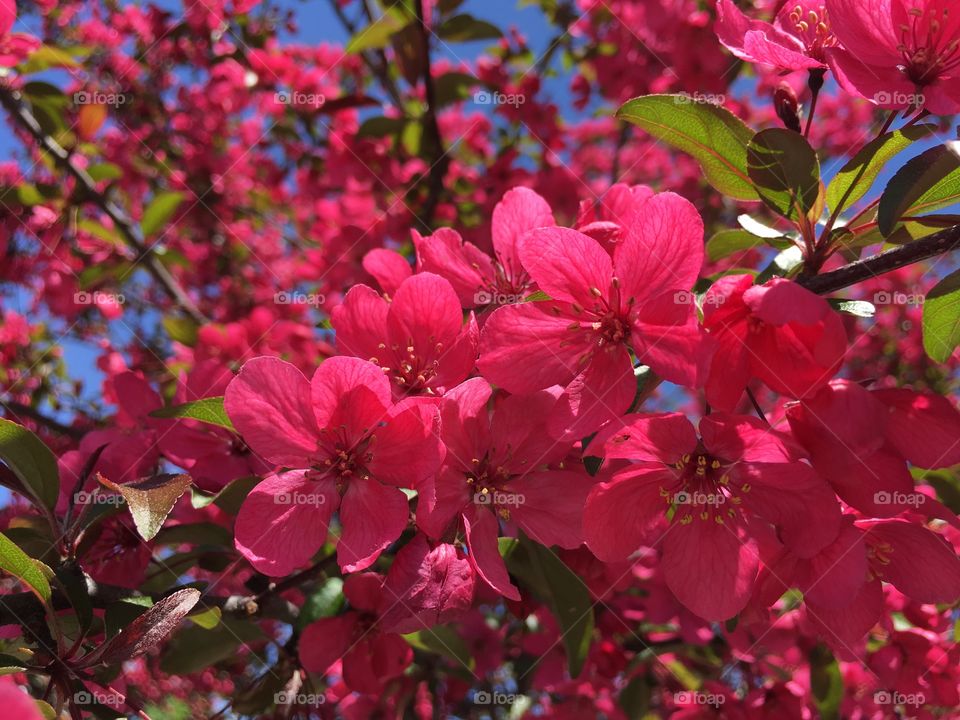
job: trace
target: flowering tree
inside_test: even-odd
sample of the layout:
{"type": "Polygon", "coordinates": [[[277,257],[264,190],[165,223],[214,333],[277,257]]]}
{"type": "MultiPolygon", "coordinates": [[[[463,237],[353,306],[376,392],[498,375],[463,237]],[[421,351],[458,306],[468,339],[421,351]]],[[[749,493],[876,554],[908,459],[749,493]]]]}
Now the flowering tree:
{"type": "Polygon", "coordinates": [[[538,0],[514,18],[462,0],[334,0],[321,7],[260,0],[184,0],[183,4],[0,0],[0,99],[8,129],[0,171],[0,483],[5,501],[0,518],[0,695],[7,718],[288,718],[949,718],[960,708],[960,415],[956,403],[959,333],[960,153],[950,117],[960,109],[960,13],[952,0],[717,0],[538,0]]]}

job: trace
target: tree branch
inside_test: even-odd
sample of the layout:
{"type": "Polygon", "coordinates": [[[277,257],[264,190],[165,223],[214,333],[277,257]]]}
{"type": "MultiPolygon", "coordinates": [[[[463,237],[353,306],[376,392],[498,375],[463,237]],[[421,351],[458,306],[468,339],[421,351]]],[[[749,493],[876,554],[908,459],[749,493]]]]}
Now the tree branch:
{"type": "Polygon", "coordinates": [[[423,63],[423,78],[427,108],[423,116],[424,132],[430,151],[430,166],[428,178],[428,196],[423,206],[423,217],[418,219],[430,230],[432,221],[444,187],[444,180],[449,164],[449,159],[446,155],[436,113],[437,106],[436,91],[433,77],[430,50],[430,31],[426,24],[422,0],[415,0],[416,17],[418,22],[423,63]]]}
{"type": "Polygon", "coordinates": [[[172,300],[198,324],[210,322],[194,303],[148,245],[138,225],[127,216],[125,212],[96,188],[96,183],[84,169],[74,164],[70,153],[53,138],[45,133],[17,90],[0,84],[0,102],[17,124],[30,134],[42,148],[53,157],[57,164],[79,184],[87,198],[111,219],[127,245],[139,254],[136,262],[142,261],[148,271],[172,300]]]}
{"type": "Polygon", "coordinates": [[[856,284],[926,259],[938,256],[956,249],[960,248],[960,224],[943,230],[911,243],[852,263],[833,271],[810,277],[798,279],[797,283],[818,294],[827,294],[856,284]]]}

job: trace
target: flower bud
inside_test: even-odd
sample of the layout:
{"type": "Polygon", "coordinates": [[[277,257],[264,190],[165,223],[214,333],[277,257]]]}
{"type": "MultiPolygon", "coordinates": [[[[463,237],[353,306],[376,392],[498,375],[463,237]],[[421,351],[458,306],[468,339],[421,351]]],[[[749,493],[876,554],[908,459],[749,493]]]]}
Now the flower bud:
{"type": "Polygon", "coordinates": [[[799,102],[795,92],[789,84],[785,82],[781,82],[774,93],[774,103],[777,115],[787,128],[796,132],[801,132],[801,128],[799,112],[799,102]]]}

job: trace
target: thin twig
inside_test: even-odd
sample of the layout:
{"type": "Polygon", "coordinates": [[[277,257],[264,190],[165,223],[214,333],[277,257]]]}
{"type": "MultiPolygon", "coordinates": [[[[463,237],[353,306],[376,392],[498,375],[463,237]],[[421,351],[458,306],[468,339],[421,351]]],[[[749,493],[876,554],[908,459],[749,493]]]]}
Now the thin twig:
{"type": "Polygon", "coordinates": [[[0,85],[0,102],[18,125],[29,133],[45,152],[50,154],[57,164],[80,184],[86,199],[95,205],[111,219],[127,245],[137,253],[136,263],[142,261],[145,267],[172,300],[198,324],[206,324],[208,320],[148,245],[138,225],[118,206],[97,189],[95,182],[86,170],[74,163],[72,155],[53,138],[45,133],[18,91],[10,87],[0,85]]]}

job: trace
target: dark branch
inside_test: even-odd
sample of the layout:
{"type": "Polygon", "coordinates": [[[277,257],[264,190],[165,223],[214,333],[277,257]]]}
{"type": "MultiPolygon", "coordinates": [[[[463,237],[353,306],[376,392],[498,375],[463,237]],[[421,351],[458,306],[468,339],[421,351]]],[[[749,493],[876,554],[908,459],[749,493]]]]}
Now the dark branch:
{"type": "Polygon", "coordinates": [[[432,72],[430,49],[430,31],[426,24],[422,0],[415,0],[416,13],[419,29],[423,67],[423,79],[425,91],[426,110],[423,116],[424,135],[429,153],[430,166],[427,185],[428,195],[423,206],[422,215],[419,219],[429,230],[444,187],[444,180],[449,164],[449,159],[446,154],[437,118],[437,107],[436,90],[432,72]]]}
{"type": "Polygon", "coordinates": [[[145,267],[172,300],[198,324],[207,323],[207,319],[148,245],[137,224],[128,217],[125,212],[96,188],[96,183],[86,171],[74,163],[70,153],[53,138],[45,133],[17,90],[0,85],[0,102],[17,124],[30,134],[43,150],[50,154],[57,164],[79,184],[86,198],[94,204],[111,219],[125,241],[137,254],[137,261],[142,261],[145,267]]]}
{"type": "Polygon", "coordinates": [[[911,243],[855,262],[835,270],[815,276],[798,279],[798,283],[818,294],[827,294],[859,283],[898,269],[960,248],[960,225],[957,225],[911,243]]]}

